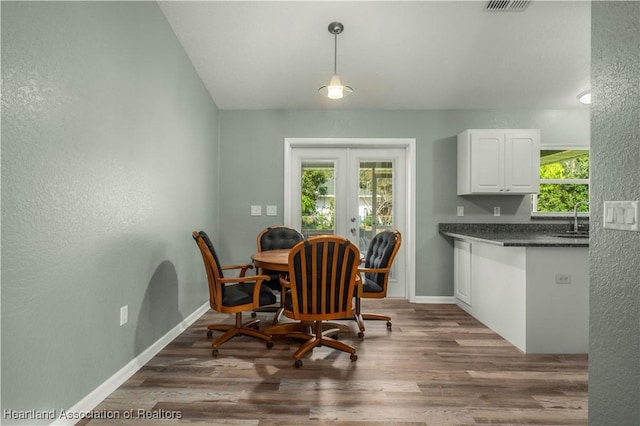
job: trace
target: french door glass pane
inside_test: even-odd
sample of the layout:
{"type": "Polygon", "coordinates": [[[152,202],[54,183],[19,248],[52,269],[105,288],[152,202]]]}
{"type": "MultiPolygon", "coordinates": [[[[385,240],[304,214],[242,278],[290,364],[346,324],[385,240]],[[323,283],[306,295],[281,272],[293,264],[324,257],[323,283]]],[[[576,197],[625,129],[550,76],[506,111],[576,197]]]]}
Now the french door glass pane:
{"type": "Polygon", "coordinates": [[[358,207],[360,228],[358,245],[361,252],[365,253],[373,236],[380,232],[393,227],[394,222],[393,213],[393,163],[382,161],[364,161],[359,163],[359,188],[358,207]]]}
{"type": "Polygon", "coordinates": [[[333,161],[320,161],[316,160],[306,161],[303,160],[301,170],[301,192],[302,232],[305,238],[310,236],[319,235],[334,234],[335,214],[335,166],[333,161]]]}

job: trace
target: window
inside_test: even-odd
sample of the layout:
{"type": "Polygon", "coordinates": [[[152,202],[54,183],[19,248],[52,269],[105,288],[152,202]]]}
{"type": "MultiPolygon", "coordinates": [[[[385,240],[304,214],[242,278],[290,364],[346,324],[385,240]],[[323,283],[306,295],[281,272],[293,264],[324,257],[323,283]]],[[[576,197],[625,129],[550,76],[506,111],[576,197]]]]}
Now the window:
{"type": "Polygon", "coordinates": [[[301,191],[302,232],[305,237],[321,234],[333,234],[335,219],[335,189],[334,185],[335,171],[335,165],[333,161],[310,161],[304,160],[302,162],[301,191]]]}
{"type": "MultiPolygon", "coordinates": [[[[532,212],[542,214],[565,214],[572,213],[577,202],[589,202],[589,151],[585,149],[541,149],[540,154],[540,189],[538,194],[533,194],[531,200],[532,212]]],[[[583,204],[578,207],[578,212],[589,212],[588,204],[583,204]]]]}

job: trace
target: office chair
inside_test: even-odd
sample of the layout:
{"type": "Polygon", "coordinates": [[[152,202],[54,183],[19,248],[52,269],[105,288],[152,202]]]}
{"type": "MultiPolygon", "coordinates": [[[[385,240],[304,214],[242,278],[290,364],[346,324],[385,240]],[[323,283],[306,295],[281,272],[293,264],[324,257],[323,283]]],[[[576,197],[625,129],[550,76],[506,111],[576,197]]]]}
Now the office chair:
{"type": "Polygon", "coordinates": [[[313,322],[312,333],[300,331],[287,334],[288,339],[304,339],[303,343],[293,356],[296,368],[302,367],[302,356],[317,346],[328,346],[351,354],[349,359],[356,361],[357,357],[355,348],[328,336],[337,333],[335,329],[323,330],[324,321],[350,317],[353,313],[353,303],[360,252],[354,244],[342,237],[328,235],[312,237],[299,243],[291,249],[289,256],[289,275],[279,277],[286,297],[284,312],[287,317],[304,322],[313,322]]]}
{"type": "MultiPolygon", "coordinates": [[[[289,227],[279,225],[275,225],[264,229],[257,235],[257,249],[259,252],[264,251],[282,249],[290,249],[296,244],[304,239],[303,235],[298,231],[289,227]]],[[[250,316],[255,317],[257,312],[275,312],[273,320],[273,325],[277,324],[284,310],[282,304],[283,298],[281,293],[280,299],[281,301],[280,306],[267,306],[255,309],[250,316]]],[[[282,287],[279,280],[280,274],[278,271],[263,270],[259,272],[264,275],[268,275],[271,279],[264,283],[273,290],[281,292],[282,287]]]]}
{"type": "Polygon", "coordinates": [[[372,239],[366,253],[364,267],[359,268],[358,272],[361,274],[357,288],[355,314],[359,329],[358,337],[364,337],[365,325],[363,320],[382,320],[387,321],[387,328],[392,329],[391,319],[389,316],[375,313],[361,313],[361,298],[386,298],[387,292],[388,282],[393,261],[401,245],[402,239],[400,232],[395,229],[390,229],[379,233],[372,239]]]}
{"type": "Polygon", "coordinates": [[[212,356],[218,357],[218,347],[236,335],[248,335],[266,341],[267,348],[273,348],[272,336],[259,330],[259,320],[255,319],[242,323],[242,312],[247,311],[266,305],[274,304],[277,298],[268,287],[262,285],[263,281],[270,277],[263,275],[246,276],[246,272],[253,265],[227,265],[221,266],[217,255],[210,239],[204,231],[193,231],[192,236],[199,248],[202,255],[208,281],[211,308],[222,313],[235,313],[235,324],[214,324],[208,325],[207,337],[212,337],[213,331],[223,331],[224,333],[212,342],[212,356]],[[225,278],[222,270],[235,270],[240,269],[239,277],[225,278]]]}

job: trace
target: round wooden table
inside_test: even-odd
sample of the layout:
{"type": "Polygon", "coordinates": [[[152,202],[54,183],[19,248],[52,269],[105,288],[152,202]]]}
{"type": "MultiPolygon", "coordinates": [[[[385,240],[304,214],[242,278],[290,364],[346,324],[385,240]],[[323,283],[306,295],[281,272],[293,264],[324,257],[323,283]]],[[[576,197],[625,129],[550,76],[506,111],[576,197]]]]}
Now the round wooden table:
{"type": "Polygon", "coordinates": [[[258,252],[251,255],[251,257],[255,266],[264,270],[269,270],[281,272],[288,272],[289,267],[288,264],[289,249],[279,249],[277,250],[270,250],[258,252]]]}

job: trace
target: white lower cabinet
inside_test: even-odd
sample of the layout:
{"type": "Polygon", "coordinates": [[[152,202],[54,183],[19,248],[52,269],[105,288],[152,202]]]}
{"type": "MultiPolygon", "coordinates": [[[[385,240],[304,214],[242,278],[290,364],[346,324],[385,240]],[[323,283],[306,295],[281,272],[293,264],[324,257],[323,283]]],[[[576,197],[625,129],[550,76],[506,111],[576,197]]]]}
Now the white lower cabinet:
{"type": "Polygon", "coordinates": [[[459,240],[455,240],[454,245],[454,291],[456,299],[463,302],[468,305],[472,304],[471,295],[472,276],[471,273],[471,243],[469,242],[459,240]]]}
{"type": "Polygon", "coordinates": [[[456,239],[454,247],[454,288],[456,304],[525,353],[588,353],[589,329],[589,264],[587,247],[506,247],[494,244],[456,239]]]}

